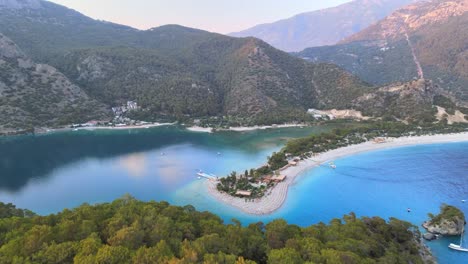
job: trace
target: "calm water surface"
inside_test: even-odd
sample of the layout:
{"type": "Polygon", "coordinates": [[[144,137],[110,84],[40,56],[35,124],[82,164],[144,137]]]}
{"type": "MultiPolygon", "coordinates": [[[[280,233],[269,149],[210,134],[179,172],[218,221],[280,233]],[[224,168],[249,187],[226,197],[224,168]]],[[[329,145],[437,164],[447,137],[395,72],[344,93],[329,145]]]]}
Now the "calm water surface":
{"type": "MultiPolygon", "coordinates": [[[[140,200],[165,200],[178,205],[193,204],[197,209],[213,211],[228,221],[232,218],[240,219],[244,223],[269,220],[280,217],[302,226],[320,222],[325,222],[351,212],[364,216],[396,217],[420,225],[427,217],[427,212],[437,212],[441,202],[459,206],[468,216],[468,204],[461,203],[461,199],[468,199],[468,143],[426,145],[393,149],[361,154],[334,161],[339,167],[335,170],[323,167],[304,173],[291,188],[285,205],[271,216],[262,217],[246,215],[217,202],[207,195],[204,180],[198,180],[195,174],[198,169],[218,175],[225,175],[234,170],[240,170],[261,165],[272,151],[280,149],[287,139],[325,131],[332,127],[294,128],[239,133],[231,132],[210,134],[189,132],[175,127],[162,127],[144,130],[108,131],[83,131],[51,134],[47,135],[0,138],[0,201],[15,203],[18,207],[30,209],[41,214],[55,213],[63,209],[77,206],[84,202],[92,203],[112,201],[128,192],[140,200]],[[407,207],[412,209],[411,214],[406,211],[407,207]]],[[[468,254],[449,251],[446,245],[458,239],[452,238],[428,243],[441,263],[468,263],[468,254]]]]}

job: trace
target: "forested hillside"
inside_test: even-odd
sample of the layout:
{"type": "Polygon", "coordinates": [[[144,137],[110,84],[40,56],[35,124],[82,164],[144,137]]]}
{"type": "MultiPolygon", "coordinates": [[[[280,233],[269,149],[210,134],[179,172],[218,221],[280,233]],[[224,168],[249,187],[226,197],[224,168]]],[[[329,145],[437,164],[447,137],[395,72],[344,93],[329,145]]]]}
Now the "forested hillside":
{"type": "MultiPolygon", "coordinates": [[[[139,202],[128,195],[111,203],[101,204],[93,206],[85,204],[75,209],[48,216],[8,217],[0,219],[0,263],[184,263],[230,263],[234,264],[253,263],[360,263],[424,263],[419,252],[421,248],[419,243],[420,235],[415,226],[393,218],[388,222],[378,217],[359,219],[352,213],[341,218],[333,220],[327,225],[322,223],[303,228],[295,225],[291,225],[282,220],[275,220],[267,224],[257,223],[244,227],[234,219],[232,224],[226,224],[216,215],[206,212],[198,212],[191,206],[179,207],[171,206],[165,202],[139,202]]],[[[6,206],[0,203],[0,211],[6,206]]]]}
{"type": "MultiPolygon", "coordinates": [[[[373,117],[383,117],[383,108],[390,106],[393,113],[406,113],[392,117],[404,120],[414,119],[414,115],[401,100],[388,105],[393,99],[385,96],[398,94],[379,93],[376,106],[372,100],[362,100],[363,96],[376,98],[372,93],[377,89],[337,66],[326,63],[310,63],[274,48],[263,41],[253,38],[235,38],[175,25],[163,26],[144,31],[89,18],[77,12],[47,1],[35,0],[22,1],[10,0],[0,4],[0,24],[5,25],[0,31],[12,40],[27,57],[42,65],[39,75],[49,71],[46,76],[63,79],[60,85],[53,85],[54,80],[24,79],[30,88],[28,92],[0,98],[8,108],[4,113],[12,113],[11,107],[17,107],[18,111],[3,123],[13,128],[25,128],[62,125],[94,119],[110,118],[110,108],[123,105],[128,101],[135,101],[141,107],[131,113],[131,117],[145,121],[178,120],[183,122],[199,118],[227,116],[242,120],[243,125],[270,124],[308,120],[307,109],[358,109],[373,117]],[[58,104],[57,90],[67,86],[74,93],[66,93],[58,104]]],[[[400,41],[397,48],[387,53],[388,57],[376,66],[372,63],[357,67],[353,59],[344,61],[353,65],[350,69],[342,63],[333,59],[339,54],[334,47],[326,48],[328,59],[340,65],[374,83],[411,80],[416,71],[409,48],[404,48],[405,42],[400,41]],[[367,74],[370,68],[372,78],[367,74]]],[[[434,93],[427,93],[416,105],[422,107],[424,112],[431,110],[434,93]]],[[[382,47],[366,47],[364,59],[377,60],[374,53],[382,52],[382,47]]],[[[363,52],[363,48],[353,43],[347,56],[361,60],[354,52],[363,52]]],[[[454,81],[442,83],[445,79],[437,79],[437,87],[452,87],[459,82],[454,81]]],[[[4,78],[12,80],[4,70],[4,78]]],[[[464,68],[462,62],[456,68],[464,68]]]]}
{"type": "Polygon", "coordinates": [[[127,27],[94,20],[67,8],[46,1],[36,1],[38,5],[20,8],[0,8],[0,23],[8,26],[0,30],[21,47],[28,54],[37,60],[55,66],[94,98],[111,106],[117,106],[128,100],[135,100],[146,110],[141,116],[151,117],[160,116],[190,117],[224,115],[231,115],[262,119],[272,115],[283,117],[283,121],[292,121],[296,115],[302,114],[310,107],[340,107],[367,91],[368,85],[337,67],[327,64],[310,64],[273,48],[264,42],[253,38],[239,39],[174,25],[160,27],[145,31],[141,31],[127,27]],[[325,97],[319,91],[326,91],[325,97]]]}
{"type": "Polygon", "coordinates": [[[75,122],[81,122],[96,118],[109,117],[110,113],[104,105],[92,99],[79,87],[75,85],[65,76],[53,67],[43,64],[37,64],[24,54],[11,40],[0,34],[0,131],[6,132],[21,129],[30,129],[34,127],[42,127],[69,124],[75,122]]]}

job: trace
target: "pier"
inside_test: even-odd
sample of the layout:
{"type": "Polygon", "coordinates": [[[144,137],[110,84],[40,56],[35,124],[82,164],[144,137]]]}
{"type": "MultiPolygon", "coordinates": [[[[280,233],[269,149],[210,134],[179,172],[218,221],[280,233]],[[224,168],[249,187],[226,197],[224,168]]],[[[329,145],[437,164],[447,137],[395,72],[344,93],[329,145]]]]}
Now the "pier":
{"type": "Polygon", "coordinates": [[[213,181],[217,181],[218,179],[218,177],[214,175],[207,174],[202,172],[198,172],[197,175],[200,177],[208,179],[213,181]]]}

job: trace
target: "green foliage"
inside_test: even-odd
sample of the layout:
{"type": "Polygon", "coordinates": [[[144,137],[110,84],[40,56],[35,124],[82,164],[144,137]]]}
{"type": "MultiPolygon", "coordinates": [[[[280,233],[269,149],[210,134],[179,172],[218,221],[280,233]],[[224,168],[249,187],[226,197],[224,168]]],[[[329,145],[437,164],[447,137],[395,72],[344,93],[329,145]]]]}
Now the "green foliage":
{"type": "Polygon", "coordinates": [[[459,209],[453,206],[445,204],[443,204],[440,209],[440,213],[437,215],[429,214],[431,224],[434,225],[440,224],[443,221],[449,221],[465,223],[465,216],[463,212],[459,209]]]}
{"type": "MultiPolygon", "coordinates": [[[[310,120],[310,116],[305,113],[308,108],[345,107],[354,99],[369,90],[369,86],[336,66],[325,64],[314,65],[275,49],[262,41],[252,38],[235,38],[173,25],[142,31],[110,23],[93,20],[74,11],[49,2],[41,2],[42,8],[31,10],[0,10],[0,24],[8,25],[1,31],[36,61],[54,66],[72,81],[84,89],[91,98],[110,106],[119,106],[128,100],[137,101],[142,108],[129,114],[133,118],[146,121],[175,120],[185,122],[193,118],[229,116],[242,118],[244,124],[266,125],[296,121],[301,122],[310,120]]],[[[81,103],[70,107],[67,116],[51,123],[60,124],[90,118],[86,111],[81,111],[81,103]]],[[[44,111],[44,120],[51,115],[50,109],[39,109],[44,111]]],[[[44,99],[38,96],[21,105],[29,105],[31,100],[44,99]]],[[[94,107],[83,105],[84,109],[99,109],[94,107]]],[[[48,101],[43,101],[38,106],[44,107],[48,101]]],[[[234,124],[236,120],[228,120],[227,124],[234,124]]],[[[31,83],[32,87],[40,84],[31,83]]]]}
{"type": "Polygon", "coordinates": [[[35,216],[35,214],[29,210],[25,209],[20,209],[16,208],[16,206],[11,203],[6,204],[1,202],[0,203],[0,219],[5,218],[9,218],[14,216],[17,217],[31,217],[35,216]]]}
{"type": "Polygon", "coordinates": [[[232,224],[224,224],[220,218],[208,212],[198,212],[189,207],[175,207],[163,202],[141,202],[127,196],[113,202],[93,206],[85,205],[53,215],[30,218],[21,218],[13,217],[0,219],[0,263],[136,263],[223,263],[242,264],[267,263],[375,263],[394,258],[398,258],[401,263],[422,263],[418,253],[418,244],[411,224],[393,218],[387,224],[382,218],[367,218],[357,219],[354,214],[344,216],[343,220],[335,219],[329,225],[319,224],[303,228],[288,224],[283,220],[275,220],[264,226],[261,222],[243,227],[235,219],[232,224]],[[83,221],[91,221],[96,229],[90,230],[82,225],[83,221]],[[68,236],[63,236],[62,228],[74,225],[68,236]]]}
{"type": "Polygon", "coordinates": [[[277,170],[283,167],[288,164],[288,162],[285,157],[285,154],[282,152],[275,152],[268,158],[268,162],[271,170],[277,170]]]}
{"type": "Polygon", "coordinates": [[[217,191],[224,192],[235,197],[237,190],[248,191],[252,192],[248,199],[263,197],[265,193],[266,189],[265,187],[255,187],[251,184],[255,181],[255,174],[250,176],[247,174],[239,175],[235,172],[233,172],[228,176],[220,179],[220,181],[217,185],[217,191]]]}
{"type": "Polygon", "coordinates": [[[442,133],[464,132],[468,126],[465,124],[456,124],[451,126],[447,126],[442,124],[426,123],[421,125],[417,124],[408,125],[398,122],[372,122],[370,123],[365,123],[349,128],[335,129],[329,132],[288,141],[282,152],[291,154],[295,156],[299,156],[306,157],[315,153],[319,153],[334,149],[364,142],[379,137],[396,137],[442,133]]]}

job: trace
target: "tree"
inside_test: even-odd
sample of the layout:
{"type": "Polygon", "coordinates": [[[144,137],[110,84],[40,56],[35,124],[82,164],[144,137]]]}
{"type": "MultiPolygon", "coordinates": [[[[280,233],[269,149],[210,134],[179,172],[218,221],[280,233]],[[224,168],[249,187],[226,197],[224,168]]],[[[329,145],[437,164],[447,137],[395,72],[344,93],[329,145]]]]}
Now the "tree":
{"type": "Polygon", "coordinates": [[[284,248],[280,249],[272,249],[268,255],[268,263],[273,264],[281,264],[285,263],[292,264],[300,264],[304,262],[301,257],[299,253],[293,249],[289,248],[284,248]]]}
{"type": "Polygon", "coordinates": [[[131,262],[131,255],[130,250],[124,247],[120,246],[114,247],[106,245],[102,247],[101,247],[97,253],[96,258],[96,263],[99,264],[126,264],[131,262]]]}
{"type": "Polygon", "coordinates": [[[146,264],[159,263],[163,264],[164,263],[168,263],[174,256],[174,255],[169,246],[163,239],[155,246],[150,248],[143,247],[138,250],[133,258],[133,263],[138,264],[146,264]]]}
{"type": "Polygon", "coordinates": [[[59,244],[53,243],[45,249],[37,254],[34,258],[41,261],[43,263],[59,264],[60,263],[73,263],[73,257],[75,256],[78,242],[67,242],[59,244]]]}
{"type": "Polygon", "coordinates": [[[51,227],[44,225],[35,226],[24,235],[23,248],[25,256],[29,256],[43,248],[47,247],[48,242],[52,240],[53,233],[51,227]]]}
{"type": "Polygon", "coordinates": [[[131,227],[127,227],[123,228],[116,232],[116,234],[109,239],[108,243],[113,246],[122,246],[131,249],[137,249],[143,245],[144,231],[138,228],[138,225],[132,225],[131,227]]]}

